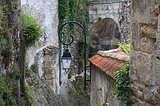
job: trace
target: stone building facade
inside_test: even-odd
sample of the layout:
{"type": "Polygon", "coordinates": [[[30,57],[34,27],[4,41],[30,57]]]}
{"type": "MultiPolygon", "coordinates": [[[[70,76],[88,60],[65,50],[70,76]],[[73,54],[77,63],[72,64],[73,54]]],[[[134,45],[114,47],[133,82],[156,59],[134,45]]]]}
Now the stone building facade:
{"type": "Polygon", "coordinates": [[[160,0],[132,0],[131,13],[131,45],[130,66],[130,77],[133,94],[130,99],[134,102],[133,106],[160,106],[160,55],[160,0]]]}
{"type": "Polygon", "coordinates": [[[37,42],[35,46],[33,46],[27,51],[27,55],[26,60],[29,66],[30,66],[35,63],[37,63],[38,67],[38,74],[40,78],[44,79],[49,82],[54,91],[58,93],[59,83],[59,73],[58,53],[59,55],[58,46],[58,32],[57,34],[58,26],[58,0],[21,0],[21,5],[22,9],[21,12],[25,12],[28,14],[33,16],[33,18],[36,18],[38,23],[41,24],[42,30],[46,30],[45,31],[39,40],[39,42],[37,42]]]}

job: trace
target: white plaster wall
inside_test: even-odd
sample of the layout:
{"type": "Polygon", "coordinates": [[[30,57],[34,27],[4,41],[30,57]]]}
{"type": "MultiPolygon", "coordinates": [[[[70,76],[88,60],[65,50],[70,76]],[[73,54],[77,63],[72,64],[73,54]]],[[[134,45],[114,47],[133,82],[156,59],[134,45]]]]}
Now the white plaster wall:
{"type": "Polygon", "coordinates": [[[49,45],[54,45],[52,46],[58,47],[58,37],[57,33],[58,25],[58,0],[21,0],[22,10],[26,11],[27,13],[31,15],[35,18],[36,18],[39,24],[41,24],[43,30],[44,28],[45,32],[39,40],[39,42],[34,46],[36,47],[31,47],[28,51],[27,55],[27,59],[29,66],[34,63],[34,58],[36,54],[37,53],[43,48],[44,48],[49,45]]]}

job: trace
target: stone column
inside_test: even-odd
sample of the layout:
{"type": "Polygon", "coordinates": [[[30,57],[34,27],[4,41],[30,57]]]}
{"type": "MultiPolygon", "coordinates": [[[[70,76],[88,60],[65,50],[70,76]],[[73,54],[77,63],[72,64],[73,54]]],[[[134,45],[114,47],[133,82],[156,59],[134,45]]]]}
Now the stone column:
{"type": "Polygon", "coordinates": [[[159,8],[160,4],[159,4],[158,0],[132,0],[131,15],[131,46],[130,67],[130,77],[133,93],[131,97],[132,102],[133,100],[134,106],[139,106],[137,105],[144,106],[158,106],[160,103],[160,58],[159,60],[160,52],[160,33],[159,35],[160,29],[159,31],[160,25],[160,21],[159,8]]]}

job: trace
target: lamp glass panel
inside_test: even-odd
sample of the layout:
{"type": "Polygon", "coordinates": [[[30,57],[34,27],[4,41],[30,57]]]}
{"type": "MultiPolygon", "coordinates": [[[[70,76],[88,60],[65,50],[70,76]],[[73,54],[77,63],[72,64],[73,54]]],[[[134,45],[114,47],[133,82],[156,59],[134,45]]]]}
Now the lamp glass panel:
{"type": "Polygon", "coordinates": [[[62,59],[62,65],[64,69],[69,69],[71,64],[71,59],[62,59]]]}

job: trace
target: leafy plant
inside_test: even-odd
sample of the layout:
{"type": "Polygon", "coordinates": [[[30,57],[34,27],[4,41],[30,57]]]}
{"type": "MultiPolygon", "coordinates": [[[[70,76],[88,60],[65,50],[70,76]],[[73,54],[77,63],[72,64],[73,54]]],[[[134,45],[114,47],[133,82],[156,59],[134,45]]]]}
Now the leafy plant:
{"type": "Polygon", "coordinates": [[[98,92],[102,91],[102,88],[98,88],[100,89],[97,89],[97,93],[98,92]]]}
{"type": "Polygon", "coordinates": [[[98,8],[99,7],[94,7],[94,9],[97,13],[98,8]]]}
{"type": "Polygon", "coordinates": [[[101,21],[102,17],[98,17],[98,21],[101,21]]]}
{"type": "Polygon", "coordinates": [[[130,53],[131,47],[130,49],[130,44],[125,44],[127,45],[120,45],[119,48],[121,48],[125,53],[129,55],[130,53]]]}
{"type": "Polygon", "coordinates": [[[50,94],[48,93],[46,97],[47,100],[50,104],[50,102],[52,99],[50,94]]]}
{"type": "Polygon", "coordinates": [[[41,26],[38,24],[36,19],[35,19],[31,16],[30,16],[27,14],[22,13],[20,19],[21,33],[21,34],[23,37],[21,38],[25,40],[25,43],[26,47],[29,47],[35,44],[36,42],[40,37],[43,33],[45,31],[41,30],[41,26]]]}
{"type": "Polygon", "coordinates": [[[32,64],[30,68],[33,72],[37,73],[38,69],[38,67],[36,63],[32,64]]]}
{"type": "Polygon", "coordinates": [[[112,92],[114,96],[117,94],[117,100],[120,100],[121,102],[121,106],[131,106],[132,103],[129,97],[130,97],[131,93],[130,85],[130,81],[128,80],[130,80],[129,75],[129,60],[124,67],[125,68],[121,69],[118,71],[114,73],[116,81],[116,86],[115,88],[112,92]]]}

